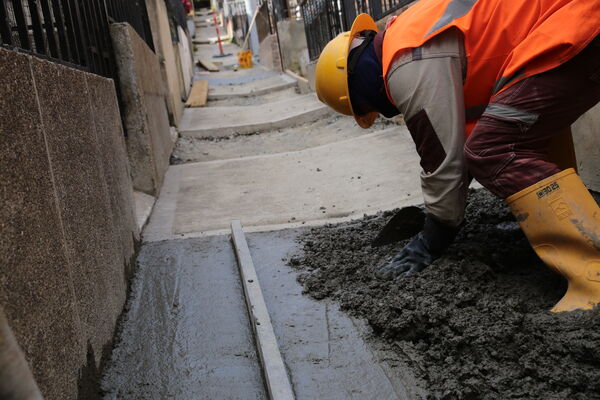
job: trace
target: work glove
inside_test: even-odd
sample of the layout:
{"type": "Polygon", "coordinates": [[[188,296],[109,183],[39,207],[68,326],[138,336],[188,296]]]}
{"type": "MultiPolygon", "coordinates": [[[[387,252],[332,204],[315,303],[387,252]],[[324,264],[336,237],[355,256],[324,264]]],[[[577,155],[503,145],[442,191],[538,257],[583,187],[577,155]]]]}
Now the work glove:
{"type": "Polygon", "coordinates": [[[455,227],[449,226],[437,220],[429,214],[427,214],[422,231],[417,234],[392,260],[379,267],[375,273],[375,276],[380,279],[394,279],[406,276],[410,276],[420,272],[441,256],[454,240],[461,226],[455,227]]]}

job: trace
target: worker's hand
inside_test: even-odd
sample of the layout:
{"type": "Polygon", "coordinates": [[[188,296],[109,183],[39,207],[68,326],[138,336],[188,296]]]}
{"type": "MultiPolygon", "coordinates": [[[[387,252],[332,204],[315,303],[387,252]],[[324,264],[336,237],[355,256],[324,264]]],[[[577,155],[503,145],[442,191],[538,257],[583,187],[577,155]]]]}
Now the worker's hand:
{"type": "Polygon", "coordinates": [[[415,274],[421,271],[442,255],[454,240],[460,228],[446,225],[438,221],[428,214],[422,231],[415,236],[391,261],[379,267],[375,274],[379,279],[394,279],[415,274]]]}

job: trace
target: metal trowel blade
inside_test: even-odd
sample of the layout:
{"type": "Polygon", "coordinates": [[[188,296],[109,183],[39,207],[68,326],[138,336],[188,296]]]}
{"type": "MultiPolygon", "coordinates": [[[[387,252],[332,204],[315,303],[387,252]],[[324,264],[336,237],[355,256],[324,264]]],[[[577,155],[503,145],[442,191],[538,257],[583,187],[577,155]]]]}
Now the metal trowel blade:
{"type": "Polygon", "coordinates": [[[425,219],[425,213],[421,208],[414,206],[410,206],[401,209],[388,221],[373,241],[371,245],[375,247],[393,243],[410,238],[422,230],[425,219]]]}

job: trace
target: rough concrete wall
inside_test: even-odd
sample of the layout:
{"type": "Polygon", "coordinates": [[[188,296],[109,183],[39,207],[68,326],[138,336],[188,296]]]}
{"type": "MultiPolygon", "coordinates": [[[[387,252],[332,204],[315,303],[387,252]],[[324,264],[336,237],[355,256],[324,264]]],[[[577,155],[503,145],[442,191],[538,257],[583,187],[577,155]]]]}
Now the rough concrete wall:
{"type": "Polygon", "coordinates": [[[181,95],[182,89],[180,86],[179,73],[176,60],[165,1],[163,0],[146,0],[147,9],[154,42],[154,47],[161,63],[161,69],[162,79],[166,84],[168,92],[167,95],[167,102],[170,120],[171,124],[178,127],[183,113],[184,106],[181,95]]]}
{"type": "Polygon", "coordinates": [[[260,43],[260,61],[261,65],[274,70],[279,71],[281,70],[281,64],[279,52],[278,47],[277,38],[275,34],[270,34],[265,37],[260,43]]]}
{"type": "Polygon", "coordinates": [[[111,347],[116,322],[124,306],[128,280],[132,271],[132,260],[139,235],[134,216],[132,187],[113,81],[104,78],[9,51],[0,49],[0,193],[0,256],[2,260],[0,271],[0,301],[45,398],[50,399],[97,399],[96,379],[111,347]]]}
{"type": "Polygon", "coordinates": [[[309,61],[309,57],[304,24],[302,20],[284,20],[277,23],[280,39],[281,51],[285,68],[293,71],[303,76],[307,76],[306,66],[309,61]]]}
{"type": "Polygon", "coordinates": [[[577,158],[578,170],[583,180],[590,189],[600,192],[600,103],[586,113],[575,122],[572,127],[577,158]]]}
{"type": "Polygon", "coordinates": [[[158,58],[143,41],[128,23],[111,24],[111,35],[117,61],[125,118],[126,140],[132,174],[133,185],[135,189],[151,195],[157,195],[162,185],[164,175],[169,165],[169,160],[174,144],[170,136],[169,122],[165,99],[165,92],[158,58]]]}

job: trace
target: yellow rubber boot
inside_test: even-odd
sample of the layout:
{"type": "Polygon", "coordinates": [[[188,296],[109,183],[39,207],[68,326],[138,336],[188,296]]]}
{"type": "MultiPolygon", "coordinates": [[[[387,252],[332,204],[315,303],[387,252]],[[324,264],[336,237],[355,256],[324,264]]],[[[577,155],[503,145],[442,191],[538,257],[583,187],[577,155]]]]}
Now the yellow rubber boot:
{"type": "Polygon", "coordinates": [[[568,280],[568,290],[562,299],[550,311],[559,312],[580,309],[590,309],[600,301],[600,209],[572,167],[539,182],[511,196],[506,200],[533,248],[543,261],[562,275],[568,280]]]}

